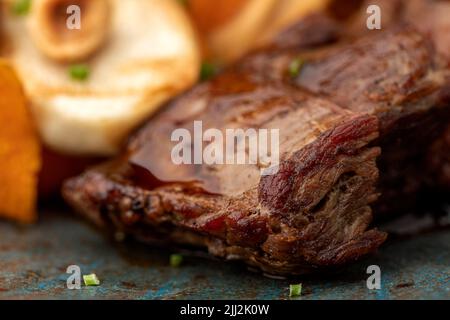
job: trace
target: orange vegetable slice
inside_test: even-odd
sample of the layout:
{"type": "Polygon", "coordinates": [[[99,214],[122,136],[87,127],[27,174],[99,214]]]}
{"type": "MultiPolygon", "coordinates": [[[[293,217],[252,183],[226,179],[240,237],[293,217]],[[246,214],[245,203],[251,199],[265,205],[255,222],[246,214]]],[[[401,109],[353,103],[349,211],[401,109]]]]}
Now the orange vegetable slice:
{"type": "Polygon", "coordinates": [[[23,223],[32,223],[37,219],[36,206],[38,175],[41,166],[39,138],[24,96],[21,85],[14,72],[7,62],[0,60],[0,217],[23,223]]]}

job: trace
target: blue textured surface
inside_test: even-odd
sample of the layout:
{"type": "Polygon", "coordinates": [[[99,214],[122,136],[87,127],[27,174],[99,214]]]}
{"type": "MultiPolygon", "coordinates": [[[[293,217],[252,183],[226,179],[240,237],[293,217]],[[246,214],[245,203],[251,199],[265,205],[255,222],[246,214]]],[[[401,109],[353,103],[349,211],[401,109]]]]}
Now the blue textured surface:
{"type": "Polygon", "coordinates": [[[441,230],[387,243],[376,255],[353,266],[344,272],[332,276],[308,277],[286,280],[270,279],[249,271],[241,264],[229,263],[193,256],[185,257],[181,268],[169,267],[169,251],[162,249],[153,249],[134,243],[115,244],[81,221],[67,214],[52,214],[46,213],[36,227],[18,228],[6,223],[0,223],[0,299],[68,299],[72,298],[87,299],[288,299],[289,283],[303,282],[303,296],[299,299],[450,299],[450,230],[441,230]],[[67,290],[65,269],[72,264],[80,265],[83,274],[95,272],[103,283],[98,287],[84,287],[80,290],[67,290]],[[368,290],[366,286],[366,267],[372,264],[380,265],[382,273],[382,290],[368,290]]]}

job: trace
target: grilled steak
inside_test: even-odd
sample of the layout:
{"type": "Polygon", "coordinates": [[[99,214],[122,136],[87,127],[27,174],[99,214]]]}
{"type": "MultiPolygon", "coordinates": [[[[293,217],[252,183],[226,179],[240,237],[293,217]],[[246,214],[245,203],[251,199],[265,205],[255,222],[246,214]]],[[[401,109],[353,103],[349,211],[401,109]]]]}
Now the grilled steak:
{"type": "MultiPolygon", "coordinates": [[[[447,70],[446,78],[447,86],[450,80],[450,1],[432,0],[366,0],[361,6],[347,24],[346,28],[341,28],[341,34],[338,38],[359,36],[367,34],[368,30],[365,27],[365,22],[367,15],[364,9],[369,5],[378,4],[382,11],[382,22],[383,28],[389,28],[400,23],[407,23],[413,25],[424,34],[432,41],[438,56],[434,64],[440,64],[441,68],[447,70]]],[[[446,131],[436,142],[432,143],[433,139],[427,142],[431,147],[422,163],[423,170],[415,170],[410,172],[408,176],[415,186],[414,189],[416,190],[425,183],[426,189],[432,188],[435,192],[443,189],[445,191],[444,196],[447,197],[450,190],[450,124],[446,131]]],[[[396,196],[394,192],[392,196],[396,196]]]]}
{"type": "Polygon", "coordinates": [[[341,106],[357,112],[366,112],[380,118],[380,139],[376,143],[382,146],[383,152],[378,161],[378,167],[381,173],[379,184],[382,194],[377,206],[377,213],[389,214],[414,208],[417,200],[415,196],[422,188],[426,178],[423,171],[427,165],[426,161],[430,142],[437,139],[449,120],[449,108],[450,84],[445,71],[440,65],[436,54],[429,41],[409,27],[393,28],[391,32],[363,38],[356,46],[348,46],[345,50],[333,49],[326,57],[312,58],[297,79],[297,84],[318,94],[327,96],[331,100],[341,106]],[[392,65],[388,69],[383,61],[392,65]]]}
{"type": "Polygon", "coordinates": [[[177,243],[205,247],[214,255],[228,259],[238,259],[272,274],[301,274],[346,264],[376,250],[386,238],[386,234],[370,227],[372,216],[372,207],[380,191],[388,193],[377,206],[377,210],[383,210],[391,205],[391,195],[415,193],[415,186],[407,180],[411,173],[415,178],[425,155],[426,145],[442,132],[448,120],[448,90],[445,74],[440,65],[432,42],[412,27],[405,26],[369,35],[352,43],[339,43],[327,46],[338,39],[328,20],[315,17],[298,24],[279,37],[285,41],[252,54],[211,81],[200,84],[168,105],[165,110],[152,119],[134,136],[121,156],[66,183],[62,194],[72,206],[102,227],[131,234],[144,241],[177,243]],[[175,143],[170,140],[174,130],[183,128],[192,134],[194,121],[202,121],[203,129],[215,128],[224,132],[229,128],[279,129],[280,164],[275,174],[261,176],[262,163],[235,165],[175,165],[170,158],[175,143]],[[287,72],[294,59],[300,57],[306,62],[297,75],[287,72]],[[319,28],[324,32],[314,33],[314,40],[297,40],[289,38],[308,39],[308,34],[319,28]],[[311,49],[325,43],[327,48],[311,49]]]}

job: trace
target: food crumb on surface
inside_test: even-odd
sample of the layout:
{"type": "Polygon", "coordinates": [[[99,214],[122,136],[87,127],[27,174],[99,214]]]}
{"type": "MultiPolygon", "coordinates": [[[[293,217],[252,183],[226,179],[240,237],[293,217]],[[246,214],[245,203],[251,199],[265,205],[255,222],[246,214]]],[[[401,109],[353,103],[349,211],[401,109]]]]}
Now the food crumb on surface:
{"type": "Polygon", "coordinates": [[[100,281],[96,275],[97,274],[91,274],[89,275],[83,275],[84,284],[87,286],[96,286],[100,285],[100,281]]]}
{"type": "Polygon", "coordinates": [[[170,255],[170,265],[173,267],[179,267],[183,261],[183,256],[180,254],[174,254],[170,255]]]}
{"type": "Polygon", "coordinates": [[[302,284],[292,284],[290,285],[290,289],[289,296],[292,297],[296,297],[301,296],[302,288],[302,284]]]}

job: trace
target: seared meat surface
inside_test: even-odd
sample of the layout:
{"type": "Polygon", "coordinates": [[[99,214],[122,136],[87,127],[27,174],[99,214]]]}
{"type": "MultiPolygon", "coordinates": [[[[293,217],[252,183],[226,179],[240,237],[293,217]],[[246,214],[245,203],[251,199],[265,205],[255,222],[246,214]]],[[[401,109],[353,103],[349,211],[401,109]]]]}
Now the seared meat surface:
{"type": "Polygon", "coordinates": [[[392,27],[391,31],[365,37],[358,41],[356,45],[346,46],[345,50],[334,48],[324,57],[312,58],[296,80],[297,84],[313,92],[327,97],[338,105],[356,112],[366,112],[379,118],[380,122],[380,139],[375,143],[382,146],[383,153],[377,162],[381,172],[379,184],[381,197],[377,205],[377,213],[386,215],[412,209],[416,206],[416,195],[422,188],[427,178],[423,171],[427,166],[428,149],[432,141],[436,140],[449,122],[450,83],[447,72],[441,65],[432,43],[412,27],[392,27]]]}
{"type": "MultiPolygon", "coordinates": [[[[342,33],[347,37],[361,36],[368,32],[364,25],[367,15],[363,9],[372,4],[378,4],[382,10],[383,16],[383,28],[389,28],[400,23],[407,23],[414,26],[432,42],[437,55],[434,63],[439,64],[441,69],[446,69],[446,78],[447,88],[450,81],[450,1],[434,0],[366,0],[361,6],[350,20],[346,28],[342,28],[342,33]]],[[[415,185],[414,189],[420,188],[425,180],[426,189],[431,188],[438,192],[443,190],[447,197],[450,190],[450,123],[444,134],[434,143],[430,140],[424,142],[432,146],[424,159],[426,160],[421,159],[421,170],[412,169],[408,175],[411,182],[407,185],[415,185]]],[[[446,96],[450,95],[448,91],[446,96]]]]}
{"type": "Polygon", "coordinates": [[[432,40],[414,27],[405,25],[366,35],[353,41],[336,41],[342,37],[340,26],[328,19],[315,16],[297,24],[279,36],[272,46],[253,53],[212,80],[198,85],[166,106],[165,110],[150,120],[131,140],[121,156],[65,183],[63,196],[71,205],[101,227],[130,234],[144,241],[167,242],[204,247],[213,255],[227,259],[238,259],[271,274],[300,274],[337,267],[352,262],[376,250],[386,238],[386,234],[370,227],[374,212],[391,212],[395,196],[414,194],[420,188],[421,180],[416,180],[427,155],[427,146],[443,132],[449,118],[449,83],[432,40]],[[177,165],[172,162],[171,153],[176,143],[170,140],[174,130],[182,128],[193,134],[193,121],[202,121],[204,131],[213,127],[223,132],[228,128],[253,129],[279,129],[280,165],[273,175],[260,175],[265,164],[215,164],[177,165]],[[305,63],[297,74],[290,73],[289,68],[293,60],[299,58],[305,63]]]}

